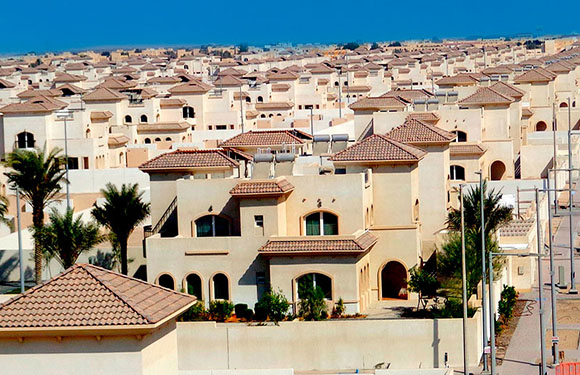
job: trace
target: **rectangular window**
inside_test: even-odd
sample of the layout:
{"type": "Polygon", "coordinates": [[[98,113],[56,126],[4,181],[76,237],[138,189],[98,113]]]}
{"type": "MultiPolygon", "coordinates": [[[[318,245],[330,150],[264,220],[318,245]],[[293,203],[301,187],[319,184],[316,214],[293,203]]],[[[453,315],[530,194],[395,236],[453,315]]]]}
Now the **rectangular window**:
{"type": "Polygon", "coordinates": [[[216,125],[216,130],[227,130],[227,125],[216,125]]]}
{"type": "Polygon", "coordinates": [[[85,169],[89,169],[89,158],[87,157],[83,157],[84,170],[85,169]]]}
{"type": "Polygon", "coordinates": [[[320,215],[318,214],[314,214],[307,217],[306,218],[306,235],[311,236],[317,236],[321,234],[320,231],[320,215]]]}
{"type": "Polygon", "coordinates": [[[265,284],[266,279],[265,278],[265,272],[256,272],[256,283],[259,284],[265,284]]]}
{"type": "Polygon", "coordinates": [[[68,168],[69,170],[74,169],[79,169],[79,159],[77,158],[73,158],[69,157],[68,160],[68,168]]]}
{"type": "Polygon", "coordinates": [[[264,226],[264,220],[263,215],[255,215],[254,218],[255,226],[259,228],[263,228],[264,226]]]}
{"type": "Polygon", "coordinates": [[[335,174],[346,174],[346,168],[335,168],[335,174]]]}

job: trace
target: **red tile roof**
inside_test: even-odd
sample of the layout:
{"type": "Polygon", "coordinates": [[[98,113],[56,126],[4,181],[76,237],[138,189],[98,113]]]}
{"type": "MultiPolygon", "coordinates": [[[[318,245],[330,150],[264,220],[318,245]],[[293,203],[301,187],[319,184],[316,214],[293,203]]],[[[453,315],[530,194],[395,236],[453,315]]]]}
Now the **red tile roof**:
{"type": "Polygon", "coordinates": [[[439,120],[440,118],[438,114],[434,112],[413,112],[407,116],[406,120],[413,119],[421,120],[421,121],[433,124],[436,124],[439,120]]]}
{"type": "Polygon", "coordinates": [[[248,196],[270,196],[286,194],[294,189],[293,185],[285,179],[276,179],[278,180],[256,181],[247,181],[238,183],[234,188],[230,190],[230,194],[237,197],[248,196]]]}
{"type": "Polygon", "coordinates": [[[422,121],[415,119],[409,119],[404,123],[388,132],[386,136],[397,141],[413,145],[430,144],[447,144],[457,137],[456,135],[422,121]]]}
{"type": "Polygon", "coordinates": [[[61,101],[56,99],[44,96],[38,96],[34,97],[23,103],[19,103],[9,104],[5,106],[0,108],[0,112],[5,114],[18,113],[41,113],[54,112],[52,111],[63,109],[67,107],[67,103],[61,101]]]}
{"type": "Polygon", "coordinates": [[[481,145],[475,144],[469,144],[461,142],[455,143],[450,143],[450,155],[453,156],[476,155],[481,155],[487,151],[480,146],[481,145]]]}
{"type": "Polygon", "coordinates": [[[226,155],[226,151],[220,149],[186,150],[185,149],[159,155],[143,164],[138,168],[145,172],[154,171],[179,170],[184,170],[196,168],[210,168],[237,167],[239,163],[226,155]]]}
{"type": "Polygon", "coordinates": [[[512,85],[500,81],[492,85],[491,88],[492,89],[497,92],[505,96],[511,97],[515,99],[519,99],[523,97],[525,94],[525,92],[519,89],[512,85]]]}
{"type": "Polygon", "coordinates": [[[251,131],[239,134],[223,142],[220,146],[227,147],[254,146],[278,146],[288,144],[304,144],[303,140],[288,130],[278,130],[274,131],[251,131]]]}
{"type": "Polygon", "coordinates": [[[479,89],[474,93],[458,102],[460,103],[458,104],[471,105],[500,104],[509,104],[515,101],[511,96],[505,95],[494,89],[490,87],[484,87],[479,89]]]}
{"type": "Polygon", "coordinates": [[[293,256],[298,254],[311,255],[326,255],[331,254],[356,255],[367,252],[378,240],[372,233],[367,231],[355,238],[350,239],[340,238],[333,238],[329,236],[312,238],[307,236],[299,239],[288,239],[280,238],[268,240],[266,244],[259,248],[258,252],[265,255],[282,255],[293,256]]]}
{"type": "Polygon", "coordinates": [[[332,158],[333,161],[356,162],[390,162],[394,163],[403,162],[417,162],[425,156],[426,152],[418,148],[394,140],[382,135],[374,134],[369,137],[335,154],[332,158]]]}
{"type": "Polygon", "coordinates": [[[146,326],[158,324],[191,306],[195,301],[195,297],[180,293],[91,265],[79,264],[68,269],[61,274],[0,305],[0,332],[13,329],[74,328],[89,328],[127,326],[146,326]]]}
{"type": "Polygon", "coordinates": [[[371,110],[394,109],[403,109],[408,106],[408,102],[406,102],[397,97],[368,97],[359,100],[349,106],[350,109],[355,110],[371,110]]]}

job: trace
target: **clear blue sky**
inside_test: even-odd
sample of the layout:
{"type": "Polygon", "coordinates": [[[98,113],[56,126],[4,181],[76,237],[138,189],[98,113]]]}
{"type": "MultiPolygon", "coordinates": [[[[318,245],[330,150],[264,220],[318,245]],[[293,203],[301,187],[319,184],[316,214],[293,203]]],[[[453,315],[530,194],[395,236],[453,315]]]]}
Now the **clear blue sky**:
{"type": "Polygon", "coordinates": [[[280,42],[305,43],[325,43],[355,41],[380,41],[438,37],[511,36],[521,33],[538,35],[553,34],[567,34],[580,32],[580,0],[555,1],[523,0],[454,1],[418,0],[349,0],[293,0],[289,1],[263,0],[238,1],[172,0],[159,1],[147,0],[87,0],[83,1],[51,0],[5,1],[2,5],[2,20],[0,24],[0,54],[53,51],[116,46],[187,46],[212,43],[221,44],[244,42],[257,45],[280,42]]]}

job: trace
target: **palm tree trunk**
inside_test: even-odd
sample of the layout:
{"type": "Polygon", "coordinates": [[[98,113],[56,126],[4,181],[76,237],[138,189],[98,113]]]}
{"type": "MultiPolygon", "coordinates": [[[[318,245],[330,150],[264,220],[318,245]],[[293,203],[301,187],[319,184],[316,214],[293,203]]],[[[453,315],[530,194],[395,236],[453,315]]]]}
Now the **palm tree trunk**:
{"type": "Polygon", "coordinates": [[[125,275],[128,275],[128,254],[127,256],[128,238],[124,238],[119,241],[120,242],[121,264],[121,273],[125,275]]]}
{"type": "MultiPolygon", "coordinates": [[[[36,237],[34,240],[34,251],[35,273],[35,282],[38,286],[42,281],[42,262],[43,258],[42,245],[36,237]]],[[[44,215],[42,207],[33,207],[33,226],[36,233],[43,225],[44,219],[44,215]]]]}

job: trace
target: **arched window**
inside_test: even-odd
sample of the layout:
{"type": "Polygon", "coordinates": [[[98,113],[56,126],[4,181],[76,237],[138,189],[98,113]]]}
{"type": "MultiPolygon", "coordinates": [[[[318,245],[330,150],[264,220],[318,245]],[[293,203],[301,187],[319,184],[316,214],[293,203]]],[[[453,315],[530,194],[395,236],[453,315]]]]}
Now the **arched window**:
{"type": "Polygon", "coordinates": [[[569,105],[565,102],[561,102],[559,106],[561,108],[567,108],[568,106],[569,105]]]}
{"type": "Polygon", "coordinates": [[[339,82],[337,81],[335,81],[334,84],[335,87],[338,87],[339,86],[339,82]]]}
{"type": "Polygon", "coordinates": [[[539,121],[536,125],[535,130],[538,131],[546,131],[547,129],[547,124],[543,121],[539,121]]]}
{"type": "Polygon", "coordinates": [[[230,300],[229,293],[229,281],[226,275],[222,274],[223,273],[219,273],[214,275],[212,279],[213,299],[216,300],[230,300]]]}
{"type": "Polygon", "coordinates": [[[190,69],[189,68],[189,67],[186,63],[184,66],[185,71],[186,70],[190,69]]]}
{"type": "Polygon", "coordinates": [[[127,123],[132,123],[132,117],[130,115],[126,115],[124,119],[124,122],[127,123]]]}
{"type": "Polygon", "coordinates": [[[456,165],[451,165],[450,168],[450,179],[453,180],[465,180],[465,171],[464,167],[456,165]]]}
{"type": "Polygon", "coordinates": [[[258,96],[257,98],[257,102],[259,103],[263,103],[263,98],[262,96],[258,96]]]}
{"type": "Polygon", "coordinates": [[[265,114],[261,114],[260,117],[261,118],[266,118],[266,115],[265,114]]]}
{"type": "Polygon", "coordinates": [[[202,293],[202,281],[199,275],[193,273],[188,275],[187,274],[185,289],[188,294],[196,296],[198,300],[201,300],[203,296],[202,293]]]}
{"type": "Polygon", "coordinates": [[[467,135],[466,133],[462,131],[457,130],[455,131],[451,132],[456,135],[455,143],[456,142],[466,142],[467,140],[467,135]]]}
{"type": "Polygon", "coordinates": [[[34,136],[32,133],[26,132],[22,132],[17,135],[17,148],[33,148],[35,145],[35,141],[34,136]]]}
{"type": "Polygon", "coordinates": [[[157,137],[156,137],[154,141],[157,142],[161,142],[161,138],[157,137]]]}
{"type": "Polygon", "coordinates": [[[195,221],[196,231],[196,237],[214,237],[229,236],[231,235],[230,224],[229,220],[223,217],[216,215],[207,215],[200,218],[195,221]]]}
{"type": "Polygon", "coordinates": [[[91,130],[89,129],[87,129],[85,133],[86,137],[86,138],[90,138],[91,134],[91,130]]]}
{"type": "Polygon", "coordinates": [[[338,235],[338,217],[332,213],[320,211],[319,212],[315,212],[305,217],[304,221],[305,223],[305,233],[307,236],[330,235],[338,235]]]}
{"type": "Polygon", "coordinates": [[[140,122],[143,123],[147,123],[148,121],[148,120],[147,116],[143,114],[143,115],[140,116],[140,122]]]}
{"type": "Polygon", "coordinates": [[[251,103],[251,97],[250,96],[246,96],[245,100],[247,103],[251,103]]]}
{"type": "Polygon", "coordinates": [[[501,161],[497,160],[499,161],[495,161],[491,164],[490,171],[490,176],[491,180],[503,180],[505,177],[506,172],[506,168],[505,164],[501,161]]]}
{"type": "Polygon", "coordinates": [[[175,290],[175,282],[172,276],[168,274],[161,274],[158,278],[158,284],[163,287],[170,289],[175,290]]]}
{"type": "Polygon", "coordinates": [[[151,144],[151,139],[149,138],[145,138],[144,141],[145,144],[151,144]]]}
{"type": "Polygon", "coordinates": [[[186,106],[182,108],[183,116],[184,119],[193,118],[195,118],[195,112],[192,106],[186,106]]]}
{"type": "Polygon", "coordinates": [[[171,142],[172,140],[172,138],[170,137],[166,137],[165,141],[167,141],[171,142]]]}
{"type": "Polygon", "coordinates": [[[331,278],[323,274],[319,273],[310,273],[304,275],[300,277],[295,281],[297,282],[298,298],[301,299],[306,298],[310,292],[314,289],[320,289],[324,295],[326,299],[332,299],[332,282],[331,278]]]}

